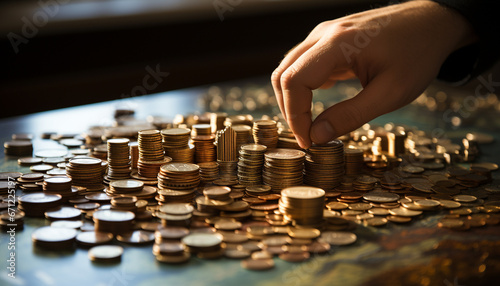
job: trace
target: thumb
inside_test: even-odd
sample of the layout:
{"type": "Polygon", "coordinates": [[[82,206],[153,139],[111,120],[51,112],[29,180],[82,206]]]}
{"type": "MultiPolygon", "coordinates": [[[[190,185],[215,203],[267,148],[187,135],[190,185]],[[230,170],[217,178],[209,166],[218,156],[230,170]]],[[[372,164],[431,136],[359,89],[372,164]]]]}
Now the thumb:
{"type": "Polygon", "coordinates": [[[407,89],[401,83],[396,88],[394,77],[390,76],[388,72],[377,76],[357,95],[352,98],[336,104],[332,106],[319,115],[314,121],[311,128],[310,135],[312,141],[319,144],[323,144],[354,130],[360,127],[367,122],[383,114],[387,113],[403,106],[409,103],[416,97],[417,93],[413,97],[408,95],[407,89]]]}

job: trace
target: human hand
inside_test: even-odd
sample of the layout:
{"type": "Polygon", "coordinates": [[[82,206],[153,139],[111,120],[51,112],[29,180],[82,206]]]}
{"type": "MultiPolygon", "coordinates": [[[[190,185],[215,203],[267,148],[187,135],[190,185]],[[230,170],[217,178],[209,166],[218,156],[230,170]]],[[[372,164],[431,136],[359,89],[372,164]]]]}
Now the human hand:
{"type": "Polygon", "coordinates": [[[455,11],[430,1],[411,1],[405,3],[372,10],[321,23],[309,34],[307,38],[288,53],[272,75],[271,79],[280,109],[302,148],[308,148],[312,142],[321,144],[354,130],[370,120],[399,108],[413,101],[437,75],[442,64],[451,52],[475,41],[475,35],[467,20],[455,11]],[[334,85],[336,81],[357,77],[364,89],[354,97],[334,105],[323,112],[312,123],[311,114],[312,89],[328,88],[334,85]]]}

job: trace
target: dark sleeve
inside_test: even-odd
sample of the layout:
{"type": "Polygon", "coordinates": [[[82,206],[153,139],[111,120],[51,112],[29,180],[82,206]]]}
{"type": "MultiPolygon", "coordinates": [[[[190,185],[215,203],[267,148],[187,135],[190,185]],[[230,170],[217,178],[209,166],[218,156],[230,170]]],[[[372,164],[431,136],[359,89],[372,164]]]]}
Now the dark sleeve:
{"type": "Polygon", "coordinates": [[[443,64],[439,73],[438,78],[450,82],[463,83],[476,76],[487,69],[491,67],[500,56],[500,0],[431,0],[456,10],[468,20],[478,36],[480,40],[476,43],[462,48],[452,53],[443,64]]]}

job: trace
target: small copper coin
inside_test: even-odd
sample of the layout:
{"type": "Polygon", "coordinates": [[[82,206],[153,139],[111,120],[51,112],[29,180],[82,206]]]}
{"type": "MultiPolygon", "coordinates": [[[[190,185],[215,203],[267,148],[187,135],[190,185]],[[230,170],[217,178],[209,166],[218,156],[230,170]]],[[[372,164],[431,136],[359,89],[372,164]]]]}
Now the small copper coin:
{"type": "Polygon", "coordinates": [[[250,258],[242,261],[241,264],[243,268],[250,270],[260,271],[272,269],[275,265],[274,260],[272,259],[254,259],[250,258]]]}

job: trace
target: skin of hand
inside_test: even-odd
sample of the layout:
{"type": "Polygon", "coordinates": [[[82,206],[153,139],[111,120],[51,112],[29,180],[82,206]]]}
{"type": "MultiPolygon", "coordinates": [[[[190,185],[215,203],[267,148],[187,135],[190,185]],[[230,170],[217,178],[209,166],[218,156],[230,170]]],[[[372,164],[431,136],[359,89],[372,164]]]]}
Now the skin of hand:
{"type": "Polygon", "coordinates": [[[441,66],[450,53],[477,40],[473,30],[467,20],[457,12],[434,2],[424,0],[407,2],[368,11],[321,23],[313,29],[306,39],[289,52],[272,75],[271,79],[280,109],[301,147],[308,148],[313,142],[322,144],[358,128],[370,120],[408,104],[421,94],[437,75],[441,66]],[[336,81],[358,77],[364,89],[354,97],[329,107],[312,122],[311,111],[312,91],[319,88],[328,88],[334,85],[336,81]]]}

